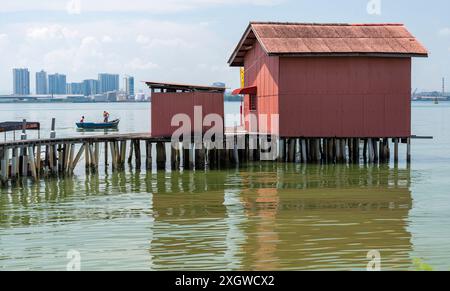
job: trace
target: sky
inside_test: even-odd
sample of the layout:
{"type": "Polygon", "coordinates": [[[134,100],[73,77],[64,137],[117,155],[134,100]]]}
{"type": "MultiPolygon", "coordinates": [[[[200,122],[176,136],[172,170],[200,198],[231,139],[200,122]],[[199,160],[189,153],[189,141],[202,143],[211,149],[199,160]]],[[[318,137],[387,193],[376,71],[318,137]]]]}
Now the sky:
{"type": "Polygon", "coordinates": [[[404,23],[408,28],[431,53],[428,59],[415,59],[413,63],[413,90],[441,90],[442,77],[446,77],[450,89],[450,0],[424,1],[420,0],[207,0],[16,0],[3,2],[0,6],[0,94],[10,94],[12,90],[12,68],[25,66],[31,70],[31,90],[35,91],[35,73],[42,69],[50,73],[66,73],[68,82],[79,82],[85,79],[97,78],[98,73],[104,72],[135,76],[137,90],[145,90],[142,81],[166,81],[209,85],[215,82],[225,82],[229,88],[239,87],[239,70],[228,66],[227,62],[247,26],[250,21],[275,21],[343,23],[404,23]]]}

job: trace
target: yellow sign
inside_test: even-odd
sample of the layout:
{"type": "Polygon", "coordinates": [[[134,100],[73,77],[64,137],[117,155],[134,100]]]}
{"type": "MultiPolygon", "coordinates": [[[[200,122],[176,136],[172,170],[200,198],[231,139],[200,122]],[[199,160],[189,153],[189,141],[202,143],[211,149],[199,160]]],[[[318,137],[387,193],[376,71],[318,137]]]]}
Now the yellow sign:
{"type": "Polygon", "coordinates": [[[241,84],[241,88],[244,88],[245,86],[245,68],[242,67],[240,70],[240,76],[241,84]]]}

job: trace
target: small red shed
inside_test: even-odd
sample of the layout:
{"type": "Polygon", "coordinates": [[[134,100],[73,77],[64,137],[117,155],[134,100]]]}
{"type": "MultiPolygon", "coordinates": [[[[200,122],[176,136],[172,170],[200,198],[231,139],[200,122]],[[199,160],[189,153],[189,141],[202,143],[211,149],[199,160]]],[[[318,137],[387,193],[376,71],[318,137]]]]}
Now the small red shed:
{"type": "MultiPolygon", "coordinates": [[[[202,125],[204,117],[210,114],[215,114],[220,116],[224,121],[224,96],[225,88],[171,83],[166,83],[146,82],[147,86],[152,90],[151,123],[151,133],[153,137],[171,137],[174,131],[180,127],[171,125],[173,117],[179,114],[185,114],[190,117],[192,131],[194,133],[194,110],[196,106],[201,107],[201,119],[202,125]]],[[[210,126],[201,126],[204,134],[210,127],[210,126]]]]}
{"type": "MultiPolygon", "coordinates": [[[[235,90],[234,94],[245,94],[244,115],[254,113],[258,116],[265,113],[269,118],[273,115],[279,115],[279,136],[284,137],[296,137],[319,138],[325,137],[348,138],[402,138],[411,137],[411,57],[428,57],[427,50],[400,24],[313,24],[291,23],[251,22],[229,61],[230,66],[245,68],[245,88],[235,90]]],[[[245,125],[248,131],[251,127],[247,121],[245,125]]],[[[274,132],[268,124],[269,132],[274,132]]]]}

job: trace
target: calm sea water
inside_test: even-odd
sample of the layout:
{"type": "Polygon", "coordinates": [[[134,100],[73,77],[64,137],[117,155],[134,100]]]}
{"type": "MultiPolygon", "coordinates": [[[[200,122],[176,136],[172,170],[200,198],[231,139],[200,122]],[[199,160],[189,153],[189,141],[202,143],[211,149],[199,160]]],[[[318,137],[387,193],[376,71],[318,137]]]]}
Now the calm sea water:
{"type": "MultiPolygon", "coordinates": [[[[415,269],[413,261],[419,258],[437,270],[450,270],[450,104],[414,103],[413,108],[413,130],[416,135],[433,135],[435,140],[414,140],[413,145],[413,162],[410,169],[403,162],[398,166],[347,166],[289,165],[258,163],[240,169],[200,172],[152,172],[129,170],[122,173],[103,173],[87,176],[80,172],[72,179],[48,180],[11,189],[0,189],[0,270],[66,270],[67,252],[74,249],[81,254],[81,269],[86,270],[347,270],[364,270],[368,262],[367,252],[378,249],[382,257],[382,268],[389,270],[415,269]]],[[[74,123],[83,114],[90,120],[100,120],[103,110],[111,111],[113,117],[121,118],[120,132],[144,132],[150,128],[150,104],[0,104],[0,120],[42,120],[42,135],[47,134],[52,116],[57,118],[57,135],[83,134],[74,130],[74,123]]],[[[225,106],[228,113],[240,112],[238,103],[225,106]]]]}

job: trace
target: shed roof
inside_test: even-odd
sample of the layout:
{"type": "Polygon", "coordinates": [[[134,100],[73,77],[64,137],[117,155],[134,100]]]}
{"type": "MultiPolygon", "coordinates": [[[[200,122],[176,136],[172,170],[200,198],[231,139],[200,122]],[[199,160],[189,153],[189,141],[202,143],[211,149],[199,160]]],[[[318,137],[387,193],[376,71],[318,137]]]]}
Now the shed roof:
{"type": "Polygon", "coordinates": [[[427,57],[428,53],[426,48],[411,34],[403,24],[332,24],[298,23],[251,22],[228,62],[232,66],[243,66],[246,53],[253,47],[254,43],[258,41],[269,56],[295,56],[299,57],[314,56],[347,56],[400,57],[427,57]]]}
{"type": "Polygon", "coordinates": [[[151,89],[159,89],[171,91],[175,91],[196,92],[225,92],[226,88],[225,87],[207,86],[200,85],[184,84],[174,83],[156,82],[152,82],[146,81],[147,86],[151,89]]]}

